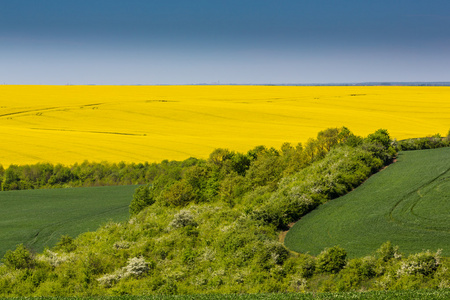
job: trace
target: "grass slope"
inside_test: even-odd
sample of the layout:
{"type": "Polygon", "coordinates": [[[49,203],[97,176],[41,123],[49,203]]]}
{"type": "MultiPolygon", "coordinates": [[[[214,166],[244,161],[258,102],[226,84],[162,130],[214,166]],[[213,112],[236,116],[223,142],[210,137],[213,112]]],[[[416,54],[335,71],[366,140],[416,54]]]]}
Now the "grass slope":
{"type": "Polygon", "coordinates": [[[428,249],[432,250],[443,249],[443,255],[450,256],[450,220],[448,213],[450,209],[450,148],[442,148],[441,149],[400,152],[397,162],[370,178],[362,185],[352,192],[342,197],[326,203],[297,222],[286,235],[285,244],[288,248],[298,252],[308,252],[313,255],[320,253],[324,248],[339,245],[348,251],[349,257],[356,257],[370,254],[384,242],[389,240],[395,245],[400,246],[400,250],[405,253],[413,253],[428,249]]]}
{"type": "Polygon", "coordinates": [[[136,186],[116,186],[112,187],[97,187],[16,191],[0,192],[0,258],[8,249],[13,249],[21,242],[35,251],[41,251],[47,246],[53,246],[59,239],[61,235],[69,235],[74,237],[81,233],[91,230],[95,230],[101,225],[110,220],[119,221],[125,220],[129,217],[128,207],[136,186]]]}

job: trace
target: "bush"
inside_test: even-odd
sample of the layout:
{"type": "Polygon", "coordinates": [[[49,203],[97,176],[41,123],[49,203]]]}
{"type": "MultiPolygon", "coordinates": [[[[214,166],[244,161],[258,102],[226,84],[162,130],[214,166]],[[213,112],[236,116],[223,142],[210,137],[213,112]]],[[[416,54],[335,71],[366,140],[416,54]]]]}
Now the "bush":
{"type": "Polygon", "coordinates": [[[181,211],[176,214],[175,214],[174,218],[169,225],[170,228],[180,228],[188,226],[194,226],[194,227],[198,225],[194,220],[194,219],[190,211],[186,210],[181,210],[181,211]]]}
{"type": "Polygon", "coordinates": [[[153,196],[150,191],[151,186],[149,185],[144,185],[146,186],[141,186],[137,188],[133,196],[133,200],[131,202],[129,207],[129,211],[131,216],[135,215],[141,211],[143,209],[148,206],[149,206],[155,202],[153,198],[153,196]]]}
{"type": "Polygon", "coordinates": [[[76,245],[73,238],[67,235],[63,235],[62,237],[61,235],[60,241],[57,243],[55,248],[58,250],[61,250],[65,252],[71,252],[75,250],[77,246],[76,245]]]}
{"type": "Polygon", "coordinates": [[[384,262],[387,262],[394,258],[398,258],[401,257],[398,250],[398,246],[393,246],[390,241],[386,241],[388,242],[383,243],[377,251],[377,254],[380,260],[384,262]]]}
{"type": "Polygon", "coordinates": [[[148,262],[142,257],[135,257],[128,259],[126,266],[113,272],[114,273],[107,274],[97,279],[100,284],[108,288],[119,282],[123,278],[133,277],[138,278],[143,276],[149,272],[154,266],[148,262]]]}
{"type": "Polygon", "coordinates": [[[25,269],[34,267],[35,262],[33,257],[31,253],[28,249],[25,248],[23,244],[21,244],[17,246],[16,250],[12,251],[11,250],[7,251],[2,260],[2,261],[8,268],[15,269],[25,269]]]}
{"type": "Polygon", "coordinates": [[[127,266],[124,267],[125,275],[123,276],[127,277],[129,276],[138,277],[142,276],[147,273],[150,269],[150,265],[148,262],[147,263],[143,257],[134,257],[130,259],[129,258],[127,266]]]}
{"type": "Polygon", "coordinates": [[[426,251],[408,256],[406,260],[401,263],[400,269],[397,270],[397,276],[420,274],[427,276],[433,274],[437,269],[440,263],[440,251],[438,251],[434,254],[429,251],[426,251]]]}
{"type": "Polygon", "coordinates": [[[346,262],[347,253],[344,249],[338,246],[333,247],[324,249],[317,257],[316,264],[316,268],[319,272],[328,273],[337,273],[345,266],[346,262]]]}
{"type": "Polygon", "coordinates": [[[304,258],[300,265],[299,275],[303,278],[308,278],[312,277],[315,271],[316,266],[316,262],[314,258],[309,256],[304,258]]]}
{"type": "Polygon", "coordinates": [[[185,181],[181,180],[183,181],[178,181],[171,185],[168,189],[163,192],[162,197],[167,203],[176,206],[184,206],[195,199],[195,195],[192,186],[185,181]]]}

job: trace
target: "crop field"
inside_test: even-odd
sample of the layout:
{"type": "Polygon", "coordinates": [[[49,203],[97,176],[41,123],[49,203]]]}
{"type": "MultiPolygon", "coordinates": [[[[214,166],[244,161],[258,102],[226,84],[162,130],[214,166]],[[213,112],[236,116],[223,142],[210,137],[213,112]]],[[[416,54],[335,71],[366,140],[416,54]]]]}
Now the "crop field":
{"type": "MultiPolygon", "coordinates": [[[[282,300],[333,299],[355,299],[378,300],[390,299],[431,300],[442,300],[450,298],[450,289],[441,289],[437,290],[426,289],[422,290],[385,291],[355,292],[318,293],[285,293],[263,294],[219,294],[197,295],[177,295],[173,296],[167,295],[157,295],[135,296],[128,295],[122,296],[92,297],[88,297],[89,299],[108,300],[183,300],[201,300],[205,299],[214,300],[232,299],[245,300],[282,300]]],[[[46,300],[62,300],[81,299],[72,297],[40,297],[37,299],[46,300]]],[[[27,297],[21,298],[11,298],[14,299],[34,299],[27,297]]]]}
{"type": "Polygon", "coordinates": [[[450,87],[306,87],[284,86],[11,86],[0,86],[0,128],[2,135],[2,150],[0,154],[0,164],[30,164],[40,162],[71,164],[86,160],[95,161],[158,162],[165,159],[181,160],[190,157],[206,158],[215,148],[221,147],[237,151],[247,151],[258,145],[279,148],[284,142],[303,143],[325,128],[346,126],[357,135],[366,135],[380,128],[388,129],[393,138],[401,139],[424,136],[437,133],[446,135],[450,127],[450,87]]]}
{"type": "Polygon", "coordinates": [[[35,251],[41,251],[47,246],[53,246],[59,240],[61,235],[68,235],[74,237],[83,232],[96,230],[101,225],[111,220],[116,222],[125,220],[129,217],[128,208],[136,186],[117,186],[113,187],[101,187],[31,190],[1,192],[0,203],[0,258],[7,250],[14,249],[20,242],[35,251]]]}
{"type": "Polygon", "coordinates": [[[398,245],[401,252],[408,254],[420,252],[428,249],[432,251],[443,248],[442,255],[450,256],[450,147],[440,149],[400,152],[397,161],[384,170],[371,177],[362,185],[350,193],[344,196],[326,203],[297,222],[287,234],[285,241],[286,246],[295,251],[316,255],[326,247],[339,245],[347,251],[350,257],[359,257],[370,254],[383,243],[389,240],[394,245],[398,245]]]}

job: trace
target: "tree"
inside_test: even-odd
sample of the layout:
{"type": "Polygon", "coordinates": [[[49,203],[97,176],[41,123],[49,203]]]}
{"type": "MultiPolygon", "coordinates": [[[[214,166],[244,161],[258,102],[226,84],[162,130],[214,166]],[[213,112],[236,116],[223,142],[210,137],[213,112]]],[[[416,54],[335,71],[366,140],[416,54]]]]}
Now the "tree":
{"type": "Polygon", "coordinates": [[[155,202],[154,198],[150,190],[152,186],[148,184],[148,185],[138,187],[135,192],[133,196],[133,199],[129,207],[129,211],[131,216],[135,215],[141,211],[143,209],[148,206],[149,206],[155,202]]]}
{"type": "Polygon", "coordinates": [[[346,262],[347,253],[344,249],[338,246],[333,247],[324,249],[317,257],[316,266],[317,270],[321,272],[328,273],[337,273],[345,266],[346,262]]]}
{"type": "Polygon", "coordinates": [[[391,144],[391,140],[388,131],[385,129],[380,129],[375,132],[371,134],[368,135],[367,140],[370,142],[378,143],[382,145],[386,149],[388,149],[389,148],[391,144]]]}
{"type": "Polygon", "coordinates": [[[162,198],[168,203],[174,206],[184,206],[195,199],[195,195],[192,186],[185,181],[181,180],[174,183],[166,190],[162,194],[162,198]]]}
{"type": "Polygon", "coordinates": [[[29,250],[25,248],[26,247],[22,244],[21,244],[17,246],[17,247],[15,251],[8,250],[4,256],[2,260],[2,261],[8,268],[15,269],[21,269],[32,268],[34,265],[34,260],[32,255],[29,250]]]}

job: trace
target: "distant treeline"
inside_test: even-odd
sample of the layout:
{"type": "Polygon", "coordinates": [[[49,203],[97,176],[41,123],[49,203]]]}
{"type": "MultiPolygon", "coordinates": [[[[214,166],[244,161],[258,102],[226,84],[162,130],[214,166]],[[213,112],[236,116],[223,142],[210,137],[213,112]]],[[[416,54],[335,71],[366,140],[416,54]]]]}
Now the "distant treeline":
{"type": "MultiPolygon", "coordinates": [[[[191,166],[201,166],[203,173],[207,168],[217,173],[217,168],[221,169],[219,177],[232,173],[242,175],[249,169],[249,173],[246,177],[248,185],[254,186],[263,185],[271,182],[275,184],[281,177],[291,174],[324,157],[334,145],[345,142],[346,144],[354,146],[363,142],[363,139],[352,134],[346,127],[325,130],[319,133],[316,139],[309,139],[304,146],[300,143],[294,146],[288,143],[283,144],[280,150],[258,146],[244,154],[222,149],[216,149],[207,160],[192,158],[181,161],[173,161],[165,160],[160,163],[126,163],[92,162],[86,161],[69,166],[60,164],[40,163],[29,165],[11,165],[5,169],[0,163],[0,185],[2,191],[49,188],[56,188],[144,184],[151,183],[159,177],[167,175],[175,181],[181,179],[183,170],[191,166]],[[224,162],[226,166],[222,169],[224,162]]],[[[391,144],[397,151],[428,149],[450,146],[450,131],[448,136],[444,138],[439,135],[429,137],[395,141],[391,144]]]]}
{"type": "Polygon", "coordinates": [[[395,144],[399,152],[400,151],[417,150],[432,149],[446,147],[450,147],[450,130],[446,138],[438,134],[428,137],[419,138],[415,138],[403,140],[396,142],[395,144]]]}

